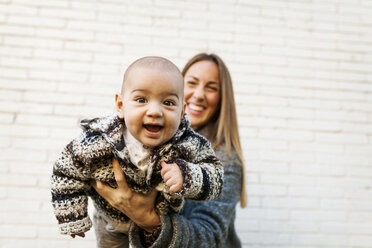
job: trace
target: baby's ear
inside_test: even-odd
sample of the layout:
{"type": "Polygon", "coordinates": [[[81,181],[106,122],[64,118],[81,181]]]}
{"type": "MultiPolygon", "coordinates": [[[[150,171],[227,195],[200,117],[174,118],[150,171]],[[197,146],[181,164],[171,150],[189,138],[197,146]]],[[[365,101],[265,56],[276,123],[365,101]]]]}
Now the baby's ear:
{"type": "Polygon", "coordinates": [[[123,119],[124,117],[123,103],[122,98],[120,94],[115,94],[115,102],[117,113],[119,117],[119,118],[123,119]]]}

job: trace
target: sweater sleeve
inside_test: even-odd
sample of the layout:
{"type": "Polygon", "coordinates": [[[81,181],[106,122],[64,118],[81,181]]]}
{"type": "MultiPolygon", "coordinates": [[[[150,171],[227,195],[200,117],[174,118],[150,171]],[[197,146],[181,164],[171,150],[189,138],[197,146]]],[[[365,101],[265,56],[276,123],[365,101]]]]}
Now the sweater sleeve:
{"type": "MultiPolygon", "coordinates": [[[[174,248],[213,247],[241,247],[240,242],[235,232],[234,226],[235,216],[235,210],[239,197],[241,181],[241,169],[240,162],[224,162],[224,185],[220,196],[215,200],[207,202],[196,202],[188,201],[183,212],[179,214],[175,213],[171,213],[161,217],[162,225],[162,229],[158,238],[152,245],[153,248],[170,247],[174,248]]],[[[138,226],[132,225],[129,233],[132,247],[137,248],[143,247],[140,234],[141,230],[138,226]]]]}
{"type": "Polygon", "coordinates": [[[89,172],[87,168],[87,158],[85,153],[88,147],[86,146],[87,132],[83,132],[80,136],[68,144],[59,156],[56,161],[53,168],[53,173],[51,179],[51,183],[52,203],[55,215],[58,221],[61,234],[71,235],[86,232],[91,228],[92,224],[87,211],[88,199],[86,192],[90,187],[90,183],[89,172]]]}
{"type": "Polygon", "coordinates": [[[224,170],[219,159],[216,156],[214,151],[211,146],[210,142],[203,137],[198,135],[194,140],[193,145],[188,145],[184,147],[186,159],[176,159],[174,160],[181,169],[184,180],[182,188],[179,194],[189,199],[201,201],[209,201],[218,197],[221,191],[223,184],[223,178],[224,170]],[[195,142],[196,139],[199,142],[195,142]],[[192,149],[189,147],[195,147],[192,149]]]}

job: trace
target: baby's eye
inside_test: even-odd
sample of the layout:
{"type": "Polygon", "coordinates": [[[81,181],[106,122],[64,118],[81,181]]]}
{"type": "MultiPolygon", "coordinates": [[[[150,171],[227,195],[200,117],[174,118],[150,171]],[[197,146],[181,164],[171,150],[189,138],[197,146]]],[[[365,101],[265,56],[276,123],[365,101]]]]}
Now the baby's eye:
{"type": "Polygon", "coordinates": [[[173,101],[167,100],[163,102],[165,103],[164,104],[168,106],[175,106],[176,105],[173,101]]]}
{"type": "Polygon", "coordinates": [[[137,101],[139,103],[146,103],[147,101],[145,98],[139,97],[134,100],[137,101]]]}

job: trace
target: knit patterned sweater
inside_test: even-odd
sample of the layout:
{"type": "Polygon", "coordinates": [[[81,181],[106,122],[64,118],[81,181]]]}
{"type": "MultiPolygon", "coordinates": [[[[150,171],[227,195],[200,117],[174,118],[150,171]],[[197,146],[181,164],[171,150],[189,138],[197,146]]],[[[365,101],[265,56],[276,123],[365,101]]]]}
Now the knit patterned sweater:
{"type": "Polygon", "coordinates": [[[161,216],[170,212],[180,212],[184,204],[184,198],[200,201],[207,201],[215,199],[220,194],[223,183],[223,169],[208,140],[191,130],[189,120],[186,115],[182,118],[181,123],[175,135],[167,142],[159,147],[151,148],[150,161],[146,170],[142,170],[131,162],[123,134],[126,128],[123,120],[115,115],[107,117],[81,121],[81,125],[84,130],[81,135],[70,142],[64,149],[54,164],[51,182],[52,204],[54,208],[54,212],[58,221],[61,234],[75,234],[85,232],[91,228],[92,224],[87,212],[88,196],[92,198],[96,209],[113,222],[120,224],[128,222],[129,218],[114,208],[90,186],[91,179],[97,179],[104,182],[113,187],[117,187],[111,162],[113,158],[117,159],[125,175],[129,187],[136,192],[147,193],[151,191],[158,185],[163,182],[160,172],[161,168],[160,162],[176,163],[182,171],[184,181],[181,190],[174,194],[170,194],[167,188],[157,196],[155,209],[161,216]]]}

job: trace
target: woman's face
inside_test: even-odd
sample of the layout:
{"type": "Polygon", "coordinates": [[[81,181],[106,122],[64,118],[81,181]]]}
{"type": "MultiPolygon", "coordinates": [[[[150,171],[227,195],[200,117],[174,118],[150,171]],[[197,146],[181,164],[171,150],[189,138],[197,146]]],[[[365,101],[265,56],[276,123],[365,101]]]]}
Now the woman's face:
{"type": "Polygon", "coordinates": [[[191,120],[191,128],[196,129],[208,123],[214,115],[218,108],[220,100],[221,83],[219,79],[219,71],[217,65],[211,61],[204,60],[194,63],[187,71],[184,77],[185,78],[184,95],[184,99],[186,103],[186,112],[189,116],[191,120]]]}

